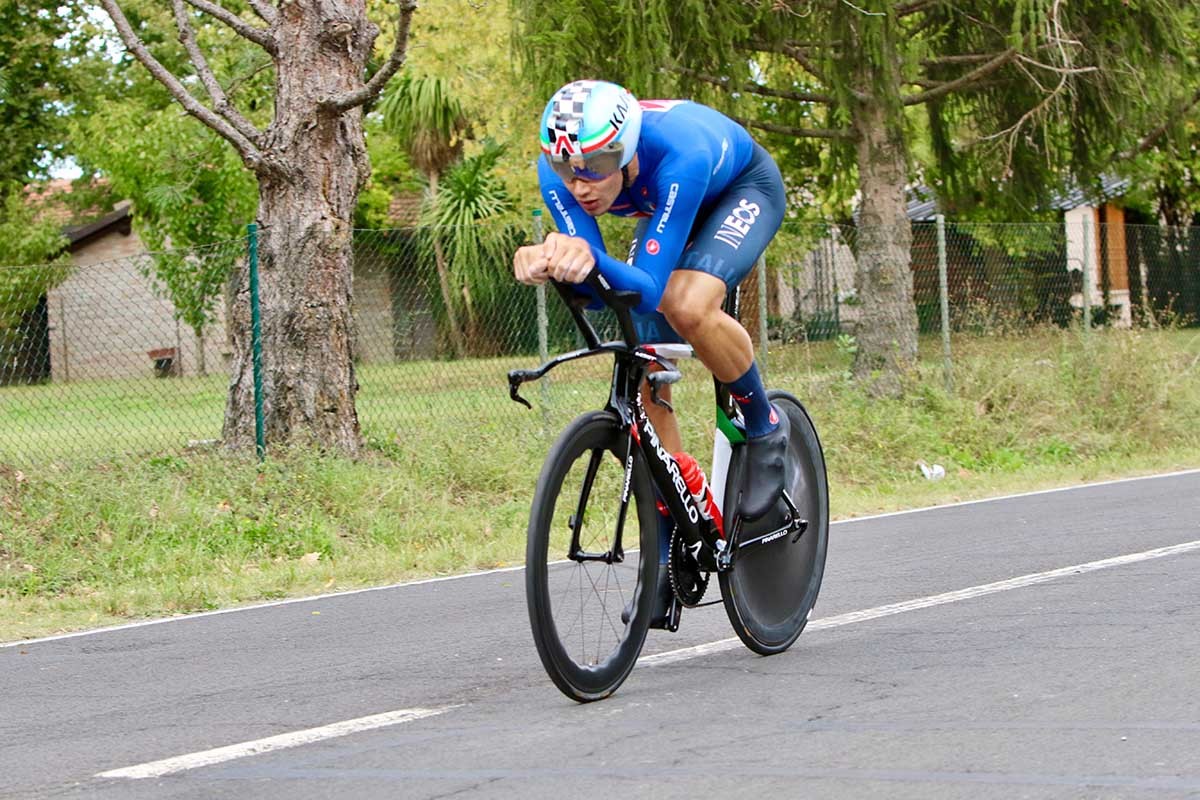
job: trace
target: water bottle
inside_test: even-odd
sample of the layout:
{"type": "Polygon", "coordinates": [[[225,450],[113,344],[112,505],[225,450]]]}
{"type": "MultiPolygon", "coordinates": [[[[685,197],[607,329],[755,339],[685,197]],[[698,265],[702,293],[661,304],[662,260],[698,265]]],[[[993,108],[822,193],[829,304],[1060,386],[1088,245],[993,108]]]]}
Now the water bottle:
{"type": "Polygon", "coordinates": [[[686,453],[680,453],[672,454],[680,469],[681,476],[692,495],[703,518],[712,520],[722,538],[724,538],[723,521],[721,512],[717,505],[702,469],[694,457],[686,453]]]}

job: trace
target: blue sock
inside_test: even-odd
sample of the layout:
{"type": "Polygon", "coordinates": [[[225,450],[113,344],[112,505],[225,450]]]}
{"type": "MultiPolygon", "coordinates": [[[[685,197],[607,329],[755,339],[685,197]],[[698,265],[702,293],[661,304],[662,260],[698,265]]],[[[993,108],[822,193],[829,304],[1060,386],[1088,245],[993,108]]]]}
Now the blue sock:
{"type": "Polygon", "coordinates": [[[752,363],[746,373],[735,381],[726,385],[740,406],[745,420],[747,436],[752,438],[765,435],[777,427],[778,419],[769,401],[756,364],[752,363]]]}

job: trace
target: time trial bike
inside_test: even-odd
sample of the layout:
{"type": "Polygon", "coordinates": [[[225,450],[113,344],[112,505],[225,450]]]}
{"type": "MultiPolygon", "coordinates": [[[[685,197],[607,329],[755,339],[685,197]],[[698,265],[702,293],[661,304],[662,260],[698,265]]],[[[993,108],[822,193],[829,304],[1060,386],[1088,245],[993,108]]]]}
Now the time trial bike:
{"type": "MultiPolygon", "coordinates": [[[[660,389],[682,378],[674,361],[692,354],[688,345],[640,343],[630,312],[640,301],[639,293],[614,290],[596,269],[586,281],[615,315],[624,340],[603,341],[583,310],[590,300],[564,284],[554,282],[587,346],[559,356],[532,370],[512,370],[508,375],[510,398],[532,408],[519,392],[522,383],[538,380],[560,364],[607,354],[615,359],[606,407],[575,418],[553,443],[537,482],[529,520],[526,556],[526,596],[532,632],[541,661],[556,687],[579,703],[597,700],[612,694],[634,669],[654,613],[660,568],[668,570],[672,595],[663,628],[677,630],[682,608],[700,605],[712,573],[717,575],[726,612],[738,636],[751,651],[768,656],[786,650],[803,631],[816,600],[823,576],[829,523],[828,489],[824,458],[815,427],[801,402],[778,389],[768,393],[773,405],[788,418],[790,430],[784,492],[774,511],[753,521],[738,511],[746,482],[745,435],[740,410],[725,386],[714,379],[717,417],[710,485],[717,514],[688,488],[675,457],[664,448],[644,408],[640,386],[648,380],[653,401],[666,406],[660,389]]],[[[725,310],[737,317],[738,293],[736,288],[727,295],[725,310]]]]}

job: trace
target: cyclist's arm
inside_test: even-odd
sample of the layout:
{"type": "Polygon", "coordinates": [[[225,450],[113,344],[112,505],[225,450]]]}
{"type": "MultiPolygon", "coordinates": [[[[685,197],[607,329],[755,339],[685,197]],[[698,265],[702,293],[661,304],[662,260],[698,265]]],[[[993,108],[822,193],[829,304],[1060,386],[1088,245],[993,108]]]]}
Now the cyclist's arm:
{"type": "MultiPolygon", "coordinates": [[[[596,220],[584,212],[562,181],[543,160],[539,159],[538,171],[542,196],[559,232],[584,239],[589,244],[594,259],[601,272],[615,289],[640,292],[643,302],[636,308],[640,312],[654,311],[658,303],[665,285],[665,275],[661,283],[645,272],[608,255],[596,220]]],[[[585,284],[577,284],[575,289],[597,301],[592,308],[598,308],[602,306],[592,289],[585,284]]]]}
{"type": "MultiPolygon", "coordinates": [[[[654,283],[655,291],[651,298],[643,289],[643,304],[650,306],[645,310],[656,310],[671,272],[680,262],[707,189],[712,169],[711,160],[707,152],[692,152],[671,157],[659,163],[655,177],[658,202],[629,265],[619,264],[622,270],[645,276],[654,283]]],[[[615,282],[613,277],[605,271],[606,277],[615,282]]]]}

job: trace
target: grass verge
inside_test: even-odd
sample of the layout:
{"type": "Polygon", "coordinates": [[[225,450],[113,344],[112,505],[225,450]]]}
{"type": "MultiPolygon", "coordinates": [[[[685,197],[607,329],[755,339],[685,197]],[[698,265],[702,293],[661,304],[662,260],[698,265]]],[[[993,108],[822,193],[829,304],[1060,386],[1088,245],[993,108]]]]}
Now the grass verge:
{"type": "MultiPolygon", "coordinates": [[[[575,413],[603,402],[607,367],[598,361],[559,375],[544,397],[536,386],[525,391],[538,409],[531,413],[507,401],[501,376],[508,363],[477,367],[479,381],[461,380],[422,390],[429,407],[403,410],[381,390],[364,402],[363,425],[371,452],[356,462],[304,452],[274,453],[265,465],[210,451],[175,451],[147,457],[0,466],[0,642],[157,616],[521,563],[528,506],[538,470],[554,433],[575,413]]],[[[845,375],[851,359],[845,342],[790,346],[771,353],[770,383],[792,391],[808,405],[827,452],[834,517],[840,518],[1112,478],[1200,466],[1200,335],[1189,331],[1098,331],[1086,339],[1073,331],[1042,330],[1030,335],[955,340],[954,391],[943,389],[936,340],[902,399],[869,398],[845,375]],[[915,464],[919,460],[945,465],[946,479],[927,482],[915,464]]],[[[695,364],[675,394],[688,447],[699,454],[711,447],[710,385],[695,364]]]]}

